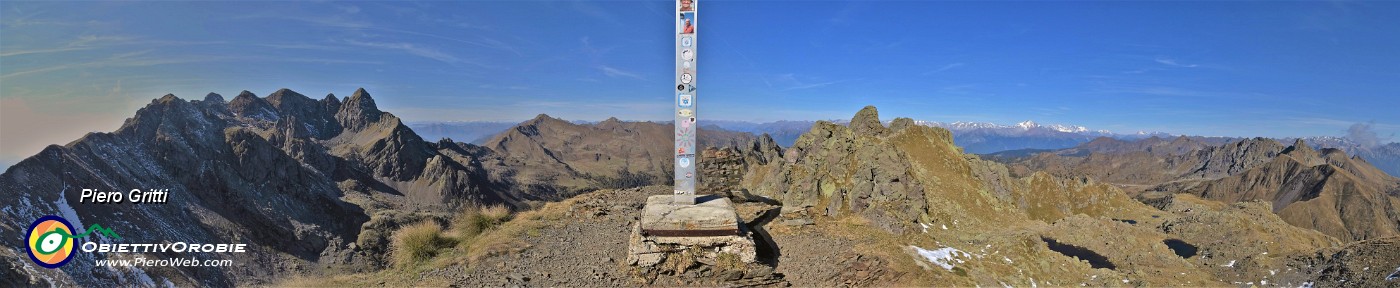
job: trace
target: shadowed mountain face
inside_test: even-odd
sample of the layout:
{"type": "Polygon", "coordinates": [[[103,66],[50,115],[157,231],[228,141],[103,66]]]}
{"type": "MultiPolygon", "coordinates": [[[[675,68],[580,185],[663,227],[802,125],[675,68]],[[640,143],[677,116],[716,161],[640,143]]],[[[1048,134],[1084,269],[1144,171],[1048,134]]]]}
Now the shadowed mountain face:
{"type": "MultiPolygon", "coordinates": [[[[370,94],[360,89],[344,100],[330,95],[318,101],[284,88],[262,99],[246,91],[226,103],[220,95],[210,94],[202,100],[189,101],[170,95],[154,100],[112,133],[91,133],[64,146],[53,145],[8,169],[0,178],[0,187],[12,201],[0,215],[6,223],[26,223],[46,214],[58,214],[78,225],[100,224],[121,234],[121,241],[87,239],[104,243],[247,243],[249,253],[199,255],[206,259],[230,259],[238,263],[286,263],[270,269],[226,269],[193,267],[93,268],[95,259],[119,259],[140,254],[79,253],[63,270],[39,269],[34,277],[47,281],[85,285],[146,285],[140,279],[165,279],[178,286],[234,285],[293,271],[298,262],[344,262],[326,258],[351,257],[350,249],[375,207],[429,207],[470,202],[493,203],[513,201],[502,182],[490,179],[474,155],[456,153],[455,146],[426,143],[391,114],[378,110],[370,94]],[[79,200],[82,189],[125,192],[132,189],[169,189],[169,203],[95,203],[79,200]],[[116,282],[93,276],[110,275],[116,282]]],[[[20,255],[25,254],[21,224],[4,225],[0,243],[20,255]]]]}
{"type": "Polygon", "coordinates": [[[1162,197],[1164,193],[1190,193],[1205,198],[1228,203],[1259,200],[1271,202],[1274,211],[1291,224],[1317,230],[1342,239],[1361,240],[1400,235],[1400,199],[1396,192],[1400,187],[1400,180],[1381,171],[1360,157],[1348,157],[1345,152],[1332,148],[1316,150],[1300,139],[1288,147],[1271,139],[1257,138],[1237,141],[1215,146],[1183,137],[1168,142],[1147,140],[1131,142],[1102,139],[1076,147],[1010,160],[1013,174],[1023,174],[1039,171],[1066,177],[1090,177],[1118,185],[1146,199],[1162,197]]]}
{"type": "MultiPolygon", "coordinates": [[[[28,223],[43,215],[57,214],[79,225],[101,224],[122,234],[121,243],[247,243],[249,253],[199,255],[203,259],[230,259],[237,263],[281,263],[285,266],[230,269],[191,267],[93,268],[94,260],[134,257],[142,254],[79,253],[63,270],[39,269],[15,284],[146,285],[142,279],[167,279],[176,285],[196,286],[254,284],[298,271],[309,263],[365,268],[382,267],[387,235],[401,225],[446,214],[457,206],[500,203],[523,208],[533,201],[557,199],[592,189],[666,183],[671,177],[671,128],[667,124],[622,122],[615,119],[592,125],[577,125],[541,115],[492,138],[488,147],[450,141],[426,142],[394,115],[380,110],[369,93],[361,89],[342,99],[330,94],[318,101],[285,88],[262,98],[245,91],[229,101],[212,92],[202,100],[189,101],[170,95],[154,100],[112,133],[92,133],[63,146],[54,145],[8,169],[0,178],[0,188],[12,202],[0,211],[3,223],[28,223]],[[125,192],[132,189],[170,189],[169,203],[79,203],[82,188],[125,192]],[[113,275],[115,282],[89,276],[104,273],[113,275]]],[[[25,260],[23,224],[0,225],[1,241],[11,262],[25,260]]],[[[752,134],[716,130],[701,133],[700,145],[735,145],[757,141],[752,134]]]]}

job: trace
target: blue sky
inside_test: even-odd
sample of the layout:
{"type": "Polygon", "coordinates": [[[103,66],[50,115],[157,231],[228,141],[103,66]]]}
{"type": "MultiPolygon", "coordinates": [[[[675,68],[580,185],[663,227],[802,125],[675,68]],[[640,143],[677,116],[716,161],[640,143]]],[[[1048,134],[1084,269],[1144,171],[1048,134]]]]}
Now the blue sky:
{"type": "MultiPolygon", "coordinates": [[[[1064,123],[1123,132],[1143,130],[1197,135],[1282,137],[1340,135],[1353,123],[1370,122],[1383,137],[1400,133],[1400,24],[1400,2],[848,2],[838,1],[790,2],[710,1],[701,3],[698,75],[700,118],[760,121],[848,118],[863,105],[877,105],[886,118],[902,116],[925,120],[1064,123]]],[[[670,120],[673,80],[671,2],[517,2],[5,2],[0,5],[0,158],[35,154],[43,145],[70,141],[89,131],[110,131],[147,102],[169,92],[191,100],[213,91],[230,98],[245,89],[263,96],[283,86],[317,98],[332,92],[344,97],[359,86],[369,89],[382,108],[410,121],[521,121],[541,112],[571,120],[600,120],[611,116],[631,120],[670,120]]]]}

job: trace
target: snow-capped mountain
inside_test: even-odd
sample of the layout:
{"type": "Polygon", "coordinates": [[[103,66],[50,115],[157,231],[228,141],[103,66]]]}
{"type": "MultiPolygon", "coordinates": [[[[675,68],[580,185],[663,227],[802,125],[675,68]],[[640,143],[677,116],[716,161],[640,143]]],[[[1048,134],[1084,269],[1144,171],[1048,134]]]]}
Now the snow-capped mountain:
{"type": "Polygon", "coordinates": [[[1029,120],[1017,123],[1014,125],[1004,125],[987,122],[967,122],[963,121],[949,122],[943,122],[916,120],[915,124],[945,128],[955,132],[982,129],[991,129],[1017,131],[1046,130],[1065,133],[1092,134],[1102,136],[1115,135],[1111,131],[1105,130],[1091,130],[1085,126],[1058,124],[1053,124],[1043,125],[1033,121],[1029,120]]]}

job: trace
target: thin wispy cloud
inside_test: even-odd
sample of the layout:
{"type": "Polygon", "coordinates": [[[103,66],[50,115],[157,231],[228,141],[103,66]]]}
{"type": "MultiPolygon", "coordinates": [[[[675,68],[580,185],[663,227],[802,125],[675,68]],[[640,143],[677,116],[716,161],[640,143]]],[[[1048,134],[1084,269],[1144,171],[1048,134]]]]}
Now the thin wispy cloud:
{"type": "Polygon", "coordinates": [[[1191,68],[1200,67],[1196,64],[1188,64],[1180,63],[1174,59],[1166,58],[1157,58],[1153,60],[1158,63],[1174,67],[1191,68]]]}
{"type": "Polygon", "coordinates": [[[784,74],[780,74],[773,77],[774,79],[769,82],[769,80],[765,79],[766,84],[776,82],[782,88],[777,91],[788,91],[810,89],[824,87],[845,82],[854,81],[854,79],[849,79],[829,81],[823,81],[814,79],[810,79],[813,77],[799,77],[798,75],[791,73],[784,74]]]}
{"type": "Polygon", "coordinates": [[[401,42],[377,42],[354,40],[343,40],[346,44],[364,47],[396,51],[451,64],[463,63],[481,66],[486,66],[479,63],[464,60],[458,57],[434,48],[428,47],[413,43],[401,42]]]}
{"type": "Polygon", "coordinates": [[[958,62],[960,63],[952,63],[941,66],[933,70],[923,73],[924,76],[935,74],[954,69],[961,67],[965,65],[965,63],[958,62]]]}
{"type": "Polygon", "coordinates": [[[595,3],[580,1],[571,1],[572,8],[580,13],[597,19],[612,25],[621,25],[622,21],[607,10],[601,7],[596,6],[595,3]]]}
{"type": "MultiPolygon", "coordinates": [[[[497,39],[478,35],[476,40],[471,40],[458,37],[452,37],[429,33],[393,28],[382,25],[376,25],[362,18],[351,19],[352,14],[358,14],[359,10],[354,10],[354,13],[347,13],[341,16],[298,16],[274,15],[252,15],[240,17],[246,19],[255,19],[262,18],[297,21],[324,27],[342,29],[353,31],[368,31],[383,32],[395,34],[417,36],[450,41],[486,48],[509,52],[518,56],[524,56],[524,53],[513,45],[497,39]]],[[[339,9],[346,13],[352,9],[339,9]]]]}
{"type": "Polygon", "coordinates": [[[94,49],[114,44],[130,43],[135,38],[127,36],[117,36],[109,35],[105,36],[89,35],[83,35],[67,43],[55,47],[27,49],[11,51],[0,53],[0,57],[15,56],[33,54],[42,54],[64,52],[88,50],[94,49]]]}
{"type": "Polygon", "coordinates": [[[288,49],[311,50],[331,51],[334,50],[345,50],[347,47],[340,46],[299,43],[293,43],[289,44],[253,44],[257,46],[279,49],[288,49]]]}
{"type": "Polygon", "coordinates": [[[213,59],[197,59],[174,57],[164,57],[160,58],[144,57],[138,57],[152,52],[152,50],[147,50],[124,53],[94,61],[62,64],[27,70],[13,72],[0,75],[0,79],[9,79],[26,75],[38,74],[71,69],[80,68],[121,67],[136,67],[183,63],[210,61],[213,59]]]}
{"type": "Polygon", "coordinates": [[[631,78],[639,80],[646,80],[644,77],[636,73],[626,71],[605,65],[599,65],[597,68],[605,75],[613,78],[624,77],[631,78]]]}
{"type": "Polygon", "coordinates": [[[77,51],[93,49],[90,47],[62,47],[60,48],[53,48],[41,49],[27,50],[9,51],[0,53],[0,57],[4,57],[24,55],[31,54],[42,54],[62,52],[77,51]]]}
{"type": "Polygon", "coordinates": [[[788,87],[781,91],[786,91],[806,89],[817,88],[839,83],[843,82],[845,81],[828,81],[830,82],[813,83],[794,86],[788,87]]]}

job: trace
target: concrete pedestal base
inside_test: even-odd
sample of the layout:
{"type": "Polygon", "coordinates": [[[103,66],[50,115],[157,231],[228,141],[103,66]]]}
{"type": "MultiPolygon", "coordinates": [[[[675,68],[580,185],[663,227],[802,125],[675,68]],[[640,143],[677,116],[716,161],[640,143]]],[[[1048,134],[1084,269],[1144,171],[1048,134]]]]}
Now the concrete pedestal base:
{"type": "Polygon", "coordinates": [[[733,206],[727,198],[710,195],[697,197],[695,205],[674,205],[672,195],[658,195],[649,197],[640,222],[634,228],[629,243],[628,263],[640,267],[651,267],[656,266],[668,258],[684,259],[710,265],[715,265],[730,260],[732,265],[743,265],[756,262],[756,253],[754,241],[749,237],[747,230],[742,228],[733,206]]]}
{"type": "Polygon", "coordinates": [[[741,235],[741,230],[735,210],[729,199],[715,195],[704,195],[696,197],[694,205],[675,204],[671,195],[656,195],[648,198],[641,220],[641,233],[647,236],[661,236],[665,237],[684,236],[726,236],[741,235]]]}

